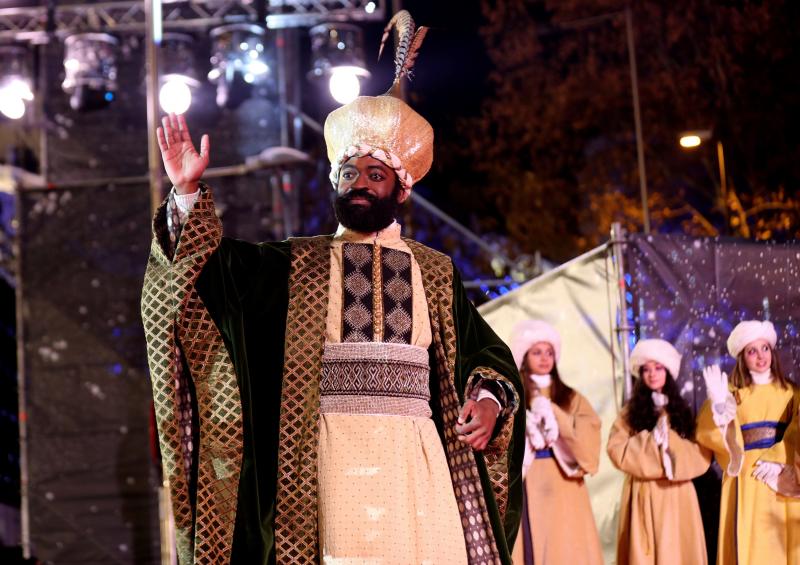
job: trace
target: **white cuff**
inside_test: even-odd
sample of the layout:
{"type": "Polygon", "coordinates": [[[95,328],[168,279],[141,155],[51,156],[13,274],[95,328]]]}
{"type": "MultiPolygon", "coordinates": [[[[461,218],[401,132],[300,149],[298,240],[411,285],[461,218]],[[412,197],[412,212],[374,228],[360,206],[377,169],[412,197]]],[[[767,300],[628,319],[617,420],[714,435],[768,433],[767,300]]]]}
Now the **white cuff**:
{"type": "Polygon", "coordinates": [[[495,395],[488,390],[483,388],[481,388],[478,393],[477,400],[478,401],[488,398],[494,401],[497,405],[499,409],[502,413],[503,407],[499,400],[497,399],[495,395]]]}
{"type": "Polygon", "coordinates": [[[179,194],[175,191],[174,197],[177,210],[181,224],[185,223],[193,206],[199,197],[200,193],[199,187],[198,190],[193,193],[187,194],[179,194]]]}

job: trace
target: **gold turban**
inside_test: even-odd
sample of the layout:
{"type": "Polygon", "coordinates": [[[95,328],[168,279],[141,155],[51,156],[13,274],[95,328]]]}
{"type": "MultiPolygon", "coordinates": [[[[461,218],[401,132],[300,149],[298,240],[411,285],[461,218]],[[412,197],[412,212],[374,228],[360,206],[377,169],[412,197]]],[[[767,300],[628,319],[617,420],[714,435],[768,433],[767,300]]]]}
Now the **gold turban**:
{"type": "Polygon", "coordinates": [[[430,170],[433,157],[433,129],[429,123],[396,95],[400,79],[409,74],[427,28],[421,27],[415,31],[414,23],[407,11],[402,11],[395,15],[386,27],[381,45],[381,50],[391,28],[396,26],[398,32],[397,51],[395,58],[395,81],[389,92],[380,96],[362,96],[330,113],[325,121],[324,133],[331,170],[330,177],[333,185],[337,187],[339,171],[343,163],[351,157],[370,156],[379,160],[394,170],[404,188],[408,190],[430,170]]]}

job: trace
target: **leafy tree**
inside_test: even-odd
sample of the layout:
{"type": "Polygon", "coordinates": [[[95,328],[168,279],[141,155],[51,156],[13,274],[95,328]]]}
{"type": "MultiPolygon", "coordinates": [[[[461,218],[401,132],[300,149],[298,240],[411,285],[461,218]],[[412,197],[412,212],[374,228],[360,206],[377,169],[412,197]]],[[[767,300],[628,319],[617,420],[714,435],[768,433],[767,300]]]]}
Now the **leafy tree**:
{"type": "MultiPolygon", "coordinates": [[[[605,239],[612,221],[620,221],[631,230],[641,229],[642,224],[624,10],[626,3],[616,0],[482,0],[484,20],[481,33],[494,68],[489,78],[493,94],[485,99],[479,115],[461,120],[459,140],[442,153],[450,160],[471,160],[477,173],[470,178],[484,208],[495,212],[483,221],[485,229],[503,228],[525,251],[539,250],[553,259],[565,260],[605,239]]],[[[800,202],[797,191],[800,168],[799,132],[800,120],[800,50],[793,35],[800,20],[800,4],[787,0],[741,1],[641,0],[632,4],[652,228],[701,235],[727,234],[759,239],[800,237],[800,202]],[[711,142],[689,152],[677,146],[680,131],[705,128],[714,132],[711,142]],[[723,142],[728,179],[726,192],[720,188],[715,141],[723,142]]]]}

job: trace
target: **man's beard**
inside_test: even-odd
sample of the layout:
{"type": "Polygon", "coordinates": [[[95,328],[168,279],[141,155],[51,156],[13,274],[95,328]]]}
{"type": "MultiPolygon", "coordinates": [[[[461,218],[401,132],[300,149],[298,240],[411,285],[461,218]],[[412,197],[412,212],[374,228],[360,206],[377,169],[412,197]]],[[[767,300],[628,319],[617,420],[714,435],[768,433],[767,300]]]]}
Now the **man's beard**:
{"type": "Polygon", "coordinates": [[[343,195],[337,195],[334,204],[334,209],[337,220],[345,227],[351,230],[362,233],[370,233],[377,232],[389,226],[394,221],[401,204],[397,201],[402,186],[398,183],[390,195],[383,198],[378,198],[365,189],[353,189],[343,195]],[[368,204],[353,204],[352,200],[358,197],[368,201],[368,204]]]}

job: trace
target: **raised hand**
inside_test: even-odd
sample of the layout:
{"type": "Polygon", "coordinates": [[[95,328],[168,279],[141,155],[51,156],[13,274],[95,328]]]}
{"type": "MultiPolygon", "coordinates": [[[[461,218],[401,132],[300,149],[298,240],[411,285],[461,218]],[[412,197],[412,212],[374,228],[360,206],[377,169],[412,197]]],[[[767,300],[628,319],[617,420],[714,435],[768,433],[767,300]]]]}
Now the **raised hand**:
{"type": "Polygon", "coordinates": [[[198,182],[209,163],[210,140],[208,135],[204,134],[201,139],[199,155],[193,144],[184,117],[172,113],[167,116],[162,117],[162,127],[157,128],[157,134],[159,146],[167,175],[179,194],[188,194],[196,191],[198,182]]]}
{"type": "Polygon", "coordinates": [[[724,401],[728,394],[728,378],[727,374],[721,371],[718,365],[707,366],[703,371],[703,376],[705,383],[708,396],[715,405],[724,401]]]}
{"type": "Polygon", "coordinates": [[[703,369],[703,375],[706,387],[707,395],[711,403],[712,414],[714,421],[719,427],[723,427],[732,421],[736,415],[737,406],[735,401],[728,389],[728,377],[726,373],[721,371],[718,365],[713,365],[703,369]]]}

